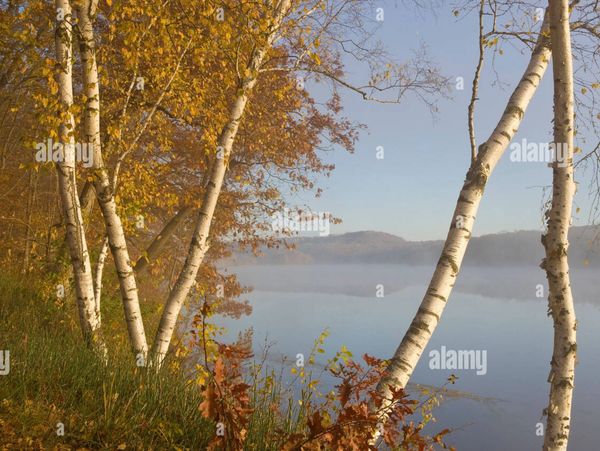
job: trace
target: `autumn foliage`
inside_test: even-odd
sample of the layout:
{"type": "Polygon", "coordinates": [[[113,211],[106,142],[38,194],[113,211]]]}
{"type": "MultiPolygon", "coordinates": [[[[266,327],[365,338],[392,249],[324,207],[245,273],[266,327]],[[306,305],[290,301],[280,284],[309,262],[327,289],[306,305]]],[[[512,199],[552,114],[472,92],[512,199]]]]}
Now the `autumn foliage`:
{"type": "MultiPolygon", "coordinates": [[[[350,360],[333,362],[327,373],[340,380],[337,392],[316,401],[318,383],[301,370],[301,408],[283,412],[283,395],[265,369],[252,366],[251,334],[244,335],[234,344],[219,343],[219,330],[209,319],[215,314],[237,318],[252,311],[243,296],[248,290],[218,264],[238,249],[258,252],[261,246],[283,246],[289,233],[275,234],[271,226],[272,214],[285,208],[306,209],[291,202],[297,193],[322,194],[316,178],[329,175],[334,168],[326,156],[333,150],[353,152],[362,126],[344,116],[339,86],[353,90],[365,99],[388,91],[399,98],[414,87],[427,95],[443,89],[443,80],[436,69],[415,61],[402,65],[391,62],[380,48],[368,53],[369,27],[364,11],[373,1],[300,0],[276,2],[194,0],[67,2],[74,12],[67,17],[52,2],[0,1],[0,190],[3,200],[0,206],[0,263],[19,278],[35,280],[37,293],[49,303],[62,324],[72,325],[81,267],[93,268],[94,280],[86,269],[88,296],[77,294],[77,301],[95,304],[78,321],[94,321],[102,361],[108,369],[132,347],[131,311],[144,342],[164,315],[166,304],[198,239],[195,230],[215,184],[211,178],[217,167],[225,167],[207,232],[202,235],[206,255],[201,258],[175,312],[174,340],[165,340],[169,363],[165,377],[188,378],[198,387],[198,412],[216,427],[208,442],[211,449],[241,449],[260,440],[281,449],[368,449],[370,433],[380,422],[368,406],[380,403],[372,388],[381,374],[381,362],[365,356],[366,369],[350,360]],[[102,168],[79,161],[70,169],[68,184],[60,162],[39,155],[41,146],[70,142],[86,144],[91,117],[98,114],[102,168]],[[360,89],[347,80],[344,59],[348,56],[367,65],[372,79],[360,89]],[[219,155],[219,140],[235,125],[226,161],[219,155]],[[89,67],[83,55],[96,61],[98,83],[86,83],[89,67]],[[82,31],[83,5],[89,5],[90,38],[82,31]],[[349,49],[339,37],[350,28],[357,43],[349,49]],[[243,98],[241,117],[232,117],[232,105],[243,98]],[[73,48],[73,55],[59,60],[57,48],[73,48]],[[65,241],[65,230],[73,230],[71,218],[77,218],[77,232],[65,241]],[[184,299],[189,317],[178,317],[184,299]],[[72,84],[73,103],[63,101],[72,84]],[[119,296],[127,317],[119,316],[119,296]],[[89,94],[91,87],[98,90],[99,99],[89,94]],[[63,73],[70,72],[67,91],[63,73]],[[97,110],[89,107],[97,99],[97,110]]],[[[428,444],[418,427],[406,422],[414,403],[399,391],[382,436],[385,443],[428,444]]],[[[137,349],[130,363],[136,378],[158,372],[137,349]]],[[[102,400],[117,405],[117,397],[102,400]]]]}
{"type": "Polygon", "coordinates": [[[265,366],[266,357],[257,365],[252,364],[253,355],[249,343],[250,336],[241,337],[235,344],[221,344],[216,338],[218,334],[207,320],[211,316],[209,303],[205,302],[194,318],[191,334],[202,352],[199,358],[204,364],[196,366],[200,375],[197,380],[203,399],[199,409],[204,417],[214,422],[215,434],[207,449],[247,450],[248,430],[255,426],[256,418],[264,414],[256,409],[268,410],[271,417],[270,425],[261,430],[263,443],[268,444],[269,449],[294,450],[377,450],[380,441],[392,449],[422,450],[437,447],[450,449],[443,440],[450,430],[444,429],[432,436],[423,435],[423,428],[433,419],[430,410],[435,400],[435,393],[422,402],[410,398],[405,389],[392,390],[392,409],[383,409],[383,400],[376,387],[384,372],[386,361],[367,355],[362,356],[363,364],[353,360],[351,352],[344,347],[329,360],[317,380],[314,376],[316,355],[322,354],[327,332],[318,337],[305,367],[292,366],[290,392],[285,391],[283,381],[265,366]],[[321,380],[327,377],[335,389],[327,393],[320,393],[321,380]],[[296,415],[295,427],[290,429],[285,419],[296,415]],[[300,408],[295,412],[289,407],[297,402],[300,408]],[[380,433],[378,441],[373,441],[373,431],[380,433]],[[422,419],[415,413],[420,410],[422,419]]]}

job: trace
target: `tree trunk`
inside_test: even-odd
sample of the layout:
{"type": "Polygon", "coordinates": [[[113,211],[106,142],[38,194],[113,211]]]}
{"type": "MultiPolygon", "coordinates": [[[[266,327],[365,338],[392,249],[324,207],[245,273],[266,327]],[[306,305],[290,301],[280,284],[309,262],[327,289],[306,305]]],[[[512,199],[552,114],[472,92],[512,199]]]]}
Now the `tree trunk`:
{"type": "MultiPolygon", "coordinates": [[[[536,90],[547,67],[551,54],[547,37],[547,20],[545,19],[526,71],[512,94],[499,122],[489,139],[479,147],[476,159],[472,163],[467,173],[465,182],[460,192],[447,237],[433,276],[420,306],[406,333],[389,364],[386,374],[378,384],[377,391],[389,400],[390,387],[401,388],[405,387],[439,322],[459,272],[469,241],[477,212],[487,181],[511,140],[517,131],[529,103],[536,90]]],[[[384,403],[383,412],[390,405],[384,403]]]]}
{"type": "Polygon", "coordinates": [[[546,272],[549,288],[549,308],[554,324],[554,341],[549,380],[550,386],[547,425],[544,442],[544,450],[566,450],[570,431],[570,421],[576,359],[576,319],[570,284],[568,257],[568,234],[571,218],[573,197],[576,189],[574,181],[573,156],[574,114],[573,74],[569,20],[569,6],[567,0],[549,0],[550,30],[553,58],[554,94],[554,144],[557,149],[553,165],[553,194],[551,207],[547,214],[547,232],[542,238],[546,254],[542,267],[546,272]]]}
{"type": "Polygon", "coordinates": [[[102,288],[103,272],[107,256],[108,256],[109,246],[108,238],[106,236],[103,240],[100,252],[98,258],[95,270],[94,277],[94,288],[95,306],[97,317],[100,324],[101,322],[101,300],[102,288]]]}
{"type": "Polygon", "coordinates": [[[81,191],[80,196],[80,202],[82,211],[82,215],[84,219],[84,224],[87,228],[89,221],[90,216],[91,216],[95,198],[95,192],[93,184],[88,181],[86,181],[81,191]]]}
{"type": "Polygon", "coordinates": [[[189,251],[182,269],[174,286],[169,295],[164,309],[153,345],[152,352],[153,363],[159,368],[164,360],[173,334],[179,313],[183,304],[195,282],[198,270],[208,249],[208,238],[212,220],[226,171],[235,138],[248,100],[248,96],[256,83],[260,67],[267,52],[274,40],[278,29],[289,8],[291,0],[281,0],[278,4],[269,35],[263,46],[255,47],[248,66],[248,75],[241,82],[235,98],[230,108],[227,122],[220,134],[217,143],[217,155],[211,170],[210,177],[201,207],[199,211],[189,251]]]}
{"type": "Polygon", "coordinates": [[[100,99],[98,74],[95,53],[95,46],[93,26],[96,12],[97,0],[83,1],[77,5],[79,38],[83,77],[84,92],[86,97],[86,104],[84,113],[86,142],[93,145],[93,182],[100,209],[105,223],[108,240],[115,264],[119,281],[121,294],[130,341],[134,351],[138,357],[138,362],[144,362],[148,348],[140,309],[137,286],[129,255],[123,228],[117,209],[108,172],[103,163],[100,132],[100,99]]]}
{"type": "Polygon", "coordinates": [[[218,143],[222,153],[217,159],[211,170],[210,180],[203,199],[202,205],[199,211],[187,257],[177,280],[167,299],[153,346],[152,354],[158,368],[161,364],[167,352],[182,305],[195,281],[198,270],[208,249],[207,241],[213,216],[224,178],[230,153],[247,101],[247,95],[255,83],[255,79],[247,84],[247,88],[236,98],[230,112],[228,122],[219,136],[218,143]]]}
{"type": "Polygon", "coordinates": [[[74,137],[74,120],[70,109],[73,103],[72,76],[72,11],[68,0],[56,0],[55,4],[57,11],[57,26],[55,40],[57,59],[59,66],[57,78],[62,114],[61,123],[59,131],[59,140],[63,147],[63,161],[57,164],[57,170],[61,203],[65,219],[67,241],[73,269],[80,323],[85,340],[93,346],[104,350],[104,345],[95,308],[92,273],[77,190],[76,181],[74,137]]]}
{"type": "MultiPolygon", "coordinates": [[[[80,207],[81,207],[84,229],[87,232],[90,217],[92,212],[93,202],[95,199],[95,191],[92,183],[86,180],[79,196],[80,207]]],[[[61,242],[56,253],[53,270],[56,272],[63,273],[67,269],[64,264],[64,258],[67,254],[67,244],[66,239],[61,242]]]]}
{"type": "Polygon", "coordinates": [[[194,210],[192,207],[184,206],[179,210],[177,214],[168,221],[146,250],[143,255],[139,257],[135,264],[134,268],[137,276],[144,274],[149,267],[151,262],[161,254],[170,236],[172,236],[186,218],[187,219],[194,210]]]}

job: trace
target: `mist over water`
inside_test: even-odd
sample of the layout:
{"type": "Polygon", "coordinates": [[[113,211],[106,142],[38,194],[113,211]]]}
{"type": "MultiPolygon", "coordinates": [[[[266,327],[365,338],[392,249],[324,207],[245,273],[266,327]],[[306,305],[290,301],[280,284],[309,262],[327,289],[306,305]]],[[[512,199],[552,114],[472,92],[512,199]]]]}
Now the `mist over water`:
{"type": "MultiPolygon", "coordinates": [[[[544,438],[536,435],[536,423],[543,422],[542,411],[547,404],[552,337],[552,321],[547,315],[547,292],[544,274],[539,268],[488,268],[464,267],[444,314],[411,379],[413,383],[441,386],[452,373],[460,377],[451,389],[476,395],[462,398],[449,398],[433,413],[440,422],[431,426],[432,433],[446,427],[457,428],[446,441],[461,450],[515,450],[540,449],[544,438]],[[487,354],[486,374],[477,375],[475,370],[430,369],[429,352],[443,347],[455,350],[485,350],[487,354]],[[540,283],[543,287],[543,298],[536,297],[540,283]],[[494,400],[477,400],[478,396],[494,400]]],[[[239,320],[217,318],[217,323],[228,328],[226,339],[234,339],[239,331],[253,327],[255,354],[260,354],[266,341],[272,345],[269,351],[273,365],[283,354],[292,359],[298,353],[308,354],[315,339],[326,328],[331,333],[326,342],[327,353],[316,360],[321,365],[344,344],[358,360],[363,353],[390,358],[418,308],[433,268],[396,265],[291,265],[287,266],[243,266],[232,268],[242,283],[254,287],[254,291],[247,296],[253,308],[252,314],[239,320]],[[378,285],[383,285],[384,297],[376,297],[378,285]]],[[[592,450],[597,439],[600,412],[600,331],[600,302],[597,293],[597,271],[577,269],[571,273],[578,319],[578,359],[570,450],[592,450]]]]}

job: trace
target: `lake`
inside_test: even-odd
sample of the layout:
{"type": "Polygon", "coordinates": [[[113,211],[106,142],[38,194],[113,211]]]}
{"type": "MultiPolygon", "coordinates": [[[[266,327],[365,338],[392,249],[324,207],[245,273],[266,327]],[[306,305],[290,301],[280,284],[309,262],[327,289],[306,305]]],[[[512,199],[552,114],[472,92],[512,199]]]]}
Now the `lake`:
{"type": "MultiPolygon", "coordinates": [[[[450,389],[471,393],[474,397],[449,398],[433,412],[437,420],[430,432],[448,427],[456,429],[445,441],[461,450],[485,450],[495,451],[540,449],[544,439],[535,433],[547,403],[549,385],[547,380],[552,349],[552,321],[547,315],[546,287],[544,273],[539,268],[483,268],[465,267],[439,324],[411,379],[413,383],[441,386],[452,373],[460,377],[450,389]],[[475,369],[430,369],[429,350],[442,350],[442,345],[448,350],[469,350],[486,351],[486,372],[478,375],[475,369]]],[[[271,358],[286,355],[294,359],[297,353],[308,354],[316,337],[326,328],[331,332],[326,344],[327,351],[317,363],[322,363],[344,344],[358,359],[364,352],[385,359],[392,355],[418,307],[433,268],[392,265],[327,265],[291,266],[248,266],[229,268],[243,283],[255,288],[247,297],[253,308],[252,314],[237,320],[218,318],[217,323],[227,328],[229,340],[246,328],[253,327],[255,354],[260,355],[266,339],[271,344],[271,358]]],[[[578,363],[569,450],[596,450],[600,432],[600,300],[598,295],[598,275],[592,270],[581,269],[572,274],[578,321],[578,363]]]]}

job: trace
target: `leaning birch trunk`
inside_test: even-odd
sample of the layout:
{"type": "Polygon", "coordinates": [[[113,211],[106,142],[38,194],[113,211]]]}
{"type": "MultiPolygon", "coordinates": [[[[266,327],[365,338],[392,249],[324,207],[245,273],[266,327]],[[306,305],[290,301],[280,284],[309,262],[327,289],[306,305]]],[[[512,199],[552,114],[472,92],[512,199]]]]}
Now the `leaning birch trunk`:
{"type": "Polygon", "coordinates": [[[217,143],[217,153],[215,162],[211,169],[210,177],[196,223],[187,257],[176,282],[166,302],[153,345],[152,352],[153,363],[158,369],[162,365],[170,344],[181,308],[195,281],[199,268],[208,249],[207,241],[209,234],[212,220],[226,171],[228,162],[240,123],[248,100],[248,96],[256,83],[259,70],[265,55],[275,39],[276,33],[289,7],[291,0],[280,0],[273,22],[271,31],[264,45],[255,49],[248,66],[248,75],[241,82],[235,98],[229,111],[228,120],[220,134],[217,143]]]}
{"type": "Polygon", "coordinates": [[[549,0],[550,31],[553,59],[554,93],[554,134],[555,160],[553,164],[553,194],[551,207],[547,214],[547,233],[541,238],[547,254],[541,266],[546,272],[549,288],[549,308],[554,324],[554,340],[550,374],[548,381],[550,385],[549,402],[547,410],[547,423],[543,449],[555,451],[567,449],[570,427],[571,408],[574,383],[576,356],[576,319],[570,283],[568,257],[568,234],[571,218],[573,198],[575,191],[573,160],[574,112],[573,75],[569,20],[569,6],[567,0],[549,0]]]}
{"type": "Polygon", "coordinates": [[[185,206],[177,212],[178,213],[169,220],[144,252],[138,259],[135,264],[135,271],[138,278],[146,272],[150,266],[151,262],[155,260],[162,252],[168,240],[177,230],[184,221],[193,213],[194,209],[189,206],[185,206]]]}
{"type": "Polygon", "coordinates": [[[97,0],[86,0],[77,4],[78,23],[77,27],[79,32],[84,91],[86,98],[86,104],[84,114],[85,132],[88,144],[93,145],[93,183],[100,208],[105,224],[109,244],[117,272],[128,331],[131,345],[137,356],[138,365],[145,362],[148,348],[140,309],[137,286],[129,255],[123,227],[118,213],[109,176],[103,162],[100,132],[100,99],[98,73],[95,52],[95,46],[93,25],[96,12],[97,0]]]}
{"type": "Polygon", "coordinates": [[[72,11],[68,0],[56,0],[57,24],[55,43],[59,67],[57,77],[62,115],[59,133],[59,139],[63,149],[63,160],[57,164],[57,170],[61,203],[66,224],[66,239],[71,259],[75,284],[80,323],[85,340],[93,346],[103,350],[104,345],[100,330],[100,325],[95,308],[93,278],[76,184],[75,154],[74,139],[74,120],[70,109],[73,103],[72,74],[72,11]]]}
{"type": "Polygon", "coordinates": [[[412,374],[440,319],[458,275],[469,240],[477,212],[487,181],[511,140],[517,131],[529,103],[536,90],[547,67],[551,54],[547,37],[547,19],[545,19],[526,71],[512,94],[499,122],[489,139],[480,146],[476,159],[472,163],[467,173],[465,182],[460,192],[447,237],[440,257],[426,293],[417,312],[387,368],[386,373],[378,385],[377,390],[384,398],[384,404],[380,408],[385,422],[385,413],[390,406],[390,388],[404,388],[412,374]]]}

